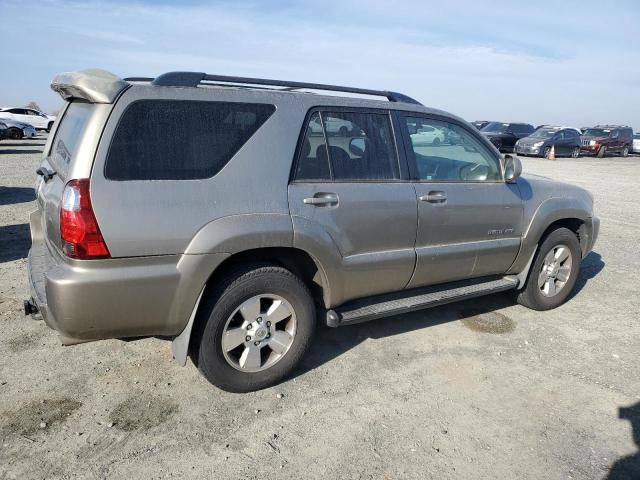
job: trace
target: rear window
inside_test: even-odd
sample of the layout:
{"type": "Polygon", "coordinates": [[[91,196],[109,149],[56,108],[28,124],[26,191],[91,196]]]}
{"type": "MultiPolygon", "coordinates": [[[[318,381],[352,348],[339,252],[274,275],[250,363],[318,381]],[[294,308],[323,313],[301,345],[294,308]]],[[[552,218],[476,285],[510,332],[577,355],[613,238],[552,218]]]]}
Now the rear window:
{"type": "Polygon", "coordinates": [[[94,109],[94,105],[87,103],[73,102],[68,107],[56,131],[49,155],[49,161],[59,175],[66,178],[70,163],[74,158],[77,152],[78,147],[88,121],[94,109]]]}
{"type": "Polygon", "coordinates": [[[108,153],[105,169],[105,177],[112,180],[184,180],[208,178],[218,173],[275,111],[275,105],[239,103],[163,100],[145,100],[132,103],[124,112],[115,131],[108,153]]]}

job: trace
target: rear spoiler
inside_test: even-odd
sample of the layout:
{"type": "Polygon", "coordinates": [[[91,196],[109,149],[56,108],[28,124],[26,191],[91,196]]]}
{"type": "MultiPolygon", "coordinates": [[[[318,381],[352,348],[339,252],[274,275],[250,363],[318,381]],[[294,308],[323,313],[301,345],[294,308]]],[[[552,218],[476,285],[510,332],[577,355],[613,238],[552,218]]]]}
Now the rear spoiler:
{"type": "Polygon", "coordinates": [[[116,99],[130,84],[117,76],[105,70],[94,69],[82,70],[82,71],[62,73],[54,77],[50,87],[62,96],[62,98],[68,101],[72,99],[80,99],[88,101],[92,103],[113,103],[116,99]]]}

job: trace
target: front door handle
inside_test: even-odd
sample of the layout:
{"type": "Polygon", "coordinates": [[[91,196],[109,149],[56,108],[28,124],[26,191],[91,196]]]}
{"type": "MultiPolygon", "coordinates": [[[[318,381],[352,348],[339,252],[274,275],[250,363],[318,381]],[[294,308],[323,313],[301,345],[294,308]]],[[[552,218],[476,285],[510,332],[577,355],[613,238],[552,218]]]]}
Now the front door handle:
{"type": "Polygon", "coordinates": [[[333,193],[317,193],[312,197],[308,198],[304,198],[303,202],[306,204],[316,206],[334,206],[338,204],[338,196],[333,193]]]}
{"type": "Polygon", "coordinates": [[[426,195],[420,196],[418,200],[433,203],[444,203],[447,199],[446,194],[442,191],[431,191],[426,195]]]}

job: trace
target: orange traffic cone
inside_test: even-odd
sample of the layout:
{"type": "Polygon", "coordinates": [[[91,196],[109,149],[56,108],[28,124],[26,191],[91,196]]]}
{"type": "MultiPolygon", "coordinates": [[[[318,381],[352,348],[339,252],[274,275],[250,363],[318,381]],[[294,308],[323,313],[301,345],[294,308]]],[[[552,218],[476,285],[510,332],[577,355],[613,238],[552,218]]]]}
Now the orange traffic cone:
{"type": "Polygon", "coordinates": [[[549,153],[548,158],[550,160],[556,160],[555,151],[555,147],[553,144],[549,153]]]}

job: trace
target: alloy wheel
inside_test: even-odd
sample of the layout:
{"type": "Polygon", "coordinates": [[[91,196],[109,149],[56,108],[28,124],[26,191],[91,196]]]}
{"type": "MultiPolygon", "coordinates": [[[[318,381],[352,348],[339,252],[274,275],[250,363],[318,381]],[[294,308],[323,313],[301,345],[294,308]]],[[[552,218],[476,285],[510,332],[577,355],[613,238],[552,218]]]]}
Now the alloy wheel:
{"type": "Polygon", "coordinates": [[[538,278],[538,286],[545,297],[552,297],[556,295],[564,288],[570,277],[572,266],[572,256],[569,247],[563,244],[560,244],[553,247],[547,254],[544,259],[538,278]]]}
{"type": "Polygon", "coordinates": [[[227,320],[224,327],[222,339],[222,349],[225,360],[235,369],[245,372],[258,372],[268,369],[284,357],[292,345],[296,334],[297,323],[294,309],[288,301],[278,295],[270,294],[264,294],[252,297],[244,301],[227,320]]]}

